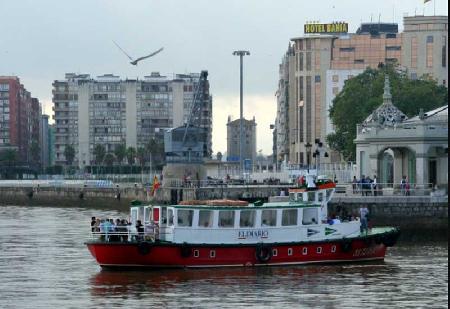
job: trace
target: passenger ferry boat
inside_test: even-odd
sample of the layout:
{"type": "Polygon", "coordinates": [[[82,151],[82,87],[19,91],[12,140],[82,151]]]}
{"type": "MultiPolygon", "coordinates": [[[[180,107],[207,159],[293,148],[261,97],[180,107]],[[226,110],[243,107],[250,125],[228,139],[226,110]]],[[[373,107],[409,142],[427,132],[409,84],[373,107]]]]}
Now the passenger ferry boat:
{"type": "Polygon", "coordinates": [[[384,259],[387,247],[393,246],[399,235],[399,229],[392,227],[373,228],[362,232],[359,218],[332,224],[327,223],[327,205],[335,190],[335,184],[329,180],[310,181],[308,187],[289,190],[289,201],[285,202],[255,203],[251,204],[241,201],[218,200],[202,201],[184,201],[177,205],[167,206],[143,205],[136,200],[131,207],[130,220],[133,227],[139,220],[144,227],[141,232],[92,232],[92,239],[86,242],[87,247],[100,266],[108,268],[121,267],[150,267],[155,268],[178,267],[210,267],[245,266],[288,265],[314,263],[352,262],[384,259]]]}

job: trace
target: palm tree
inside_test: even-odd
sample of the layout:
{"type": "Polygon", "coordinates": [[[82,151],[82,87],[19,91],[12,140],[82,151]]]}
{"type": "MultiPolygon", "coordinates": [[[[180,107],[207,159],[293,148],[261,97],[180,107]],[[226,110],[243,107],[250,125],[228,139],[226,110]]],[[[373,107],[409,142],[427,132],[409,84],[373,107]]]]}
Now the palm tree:
{"type": "Polygon", "coordinates": [[[120,144],[115,148],[114,153],[114,154],[119,165],[119,173],[121,173],[121,168],[123,160],[126,156],[127,154],[127,150],[125,144],[120,144]]]}
{"type": "Polygon", "coordinates": [[[136,158],[138,159],[141,170],[141,177],[143,180],[143,169],[145,165],[146,161],[147,153],[146,154],[146,149],[143,147],[139,147],[136,152],[136,158]]]}
{"type": "Polygon", "coordinates": [[[66,159],[66,164],[68,165],[72,165],[73,162],[75,157],[75,150],[73,146],[71,145],[67,145],[64,150],[64,155],[66,159]]]}
{"type": "Polygon", "coordinates": [[[94,149],[93,153],[94,151],[95,162],[97,166],[103,164],[103,160],[105,156],[106,151],[105,150],[104,146],[100,144],[96,144],[98,145],[95,145],[94,149]]]}
{"type": "Polygon", "coordinates": [[[115,157],[113,153],[106,153],[104,157],[104,160],[105,164],[109,167],[113,166],[115,159],[115,157]]]}
{"type": "Polygon", "coordinates": [[[128,163],[131,167],[130,169],[132,170],[132,166],[133,166],[136,155],[136,149],[133,147],[128,147],[127,149],[126,158],[127,156],[127,161],[128,163]]]}
{"type": "Polygon", "coordinates": [[[154,165],[160,165],[164,163],[165,154],[164,153],[164,143],[161,141],[154,138],[153,138],[147,143],[146,147],[146,151],[150,154],[150,163],[152,166],[155,162],[156,164],[154,165]]]}

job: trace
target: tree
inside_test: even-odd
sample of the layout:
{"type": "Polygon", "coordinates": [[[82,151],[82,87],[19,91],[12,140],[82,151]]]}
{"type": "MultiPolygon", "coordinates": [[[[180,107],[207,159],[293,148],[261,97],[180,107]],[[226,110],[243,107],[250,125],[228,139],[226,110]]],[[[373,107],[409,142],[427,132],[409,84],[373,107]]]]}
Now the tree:
{"type": "Polygon", "coordinates": [[[135,157],[136,157],[136,149],[133,147],[128,147],[126,151],[126,153],[127,161],[129,165],[133,165],[135,157]]]}
{"type": "Polygon", "coordinates": [[[110,167],[114,164],[115,158],[115,157],[113,153],[106,153],[104,157],[104,161],[107,166],[110,167]]]}
{"type": "Polygon", "coordinates": [[[146,149],[144,147],[140,147],[137,149],[136,156],[137,158],[141,167],[141,170],[144,165],[145,165],[146,161],[146,155],[147,157],[146,149]]]}
{"type": "Polygon", "coordinates": [[[33,140],[30,146],[30,151],[32,162],[36,164],[37,163],[39,163],[40,157],[40,147],[38,142],[34,140],[33,140]]]}
{"type": "Polygon", "coordinates": [[[75,157],[75,150],[73,146],[71,145],[67,145],[64,150],[64,155],[66,159],[66,164],[68,165],[72,165],[73,162],[75,157]]]}
{"type": "Polygon", "coordinates": [[[124,158],[126,157],[127,153],[127,149],[125,144],[120,144],[118,145],[117,145],[114,151],[114,154],[116,158],[119,165],[119,167],[122,163],[124,158]]]}
{"type": "Polygon", "coordinates": [[[382,97],[384,89],[384,84],[385,74],[389,74],[392,95],[393,99],[393,104],[409,117],[417,115],[422,107],[426,111],[445,105],[448,101],[448,95],[446,86],[440,86],[434,81],[426,78],[417,80],[412,80],[407,77],[407,74],[396,71],[393,66],[386,65],[376,69],[368,68],[361,74],[351,79],[347,80],[341,92],[337,95],[333,101],[333,106],[329,109],[331,119],[336,128],[335,133],[328,135],[326,140],[329,146],[342,154],[345,160],[355,160],[356,156],[356,148],[353,141],[356,137],[356,126],[364,121],[375,109],[381,105],[383,101],[382,97]]]}
{"type": "Polygon", "coordinates": [[[162,166],[164,163],[165,158],[164,145],[163,141],[152,138],[148,143],[146,146],[146,149],[150,155],[150,163],[153,165],[158,166],[162,166]]]}
{"type": "Polygon", "coordinates": [[[103,160],[105,156],[106,151],[103,145],[97,144],[94,148],[94,155],[96,164],[98,165],[103,163],[103,160]]]}

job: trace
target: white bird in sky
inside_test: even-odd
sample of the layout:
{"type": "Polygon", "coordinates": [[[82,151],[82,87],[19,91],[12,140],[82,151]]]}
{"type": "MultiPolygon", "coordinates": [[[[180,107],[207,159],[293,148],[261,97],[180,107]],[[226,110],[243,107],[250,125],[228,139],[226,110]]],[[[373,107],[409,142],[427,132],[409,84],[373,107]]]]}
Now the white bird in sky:
{"type": "Polygon", "coordinates": [[[140,61],[153,56],[157,54],[163,50],[164,49],[163,47],[152,53],[148,55],[141,57],[138,58],[133,60],[133,58],[129,55],[114,41],[113,42],[127,57],[131,60],[130,64],[135,65],[140,61]]]}

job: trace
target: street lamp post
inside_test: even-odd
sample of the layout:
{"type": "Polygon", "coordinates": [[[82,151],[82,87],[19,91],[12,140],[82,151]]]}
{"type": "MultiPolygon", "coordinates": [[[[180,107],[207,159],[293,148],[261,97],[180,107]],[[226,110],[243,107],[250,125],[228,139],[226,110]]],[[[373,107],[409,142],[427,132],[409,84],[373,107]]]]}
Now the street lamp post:
{"type": "Polygon", "coordinates": [[[305,145],[305,146],[307,154],[307,170],[309,174],[310,160],[310,154],[312,146],[309,142],[305,145]]]}
{"type": "Polygon", "coordinates": [[[239,153],[241,176],[243,176],[243,56],[247,55],[251,55],[249,51],[239,50],[233,52],[233,55],[241,57],[240,58],[240,134],[239,153]]]}

